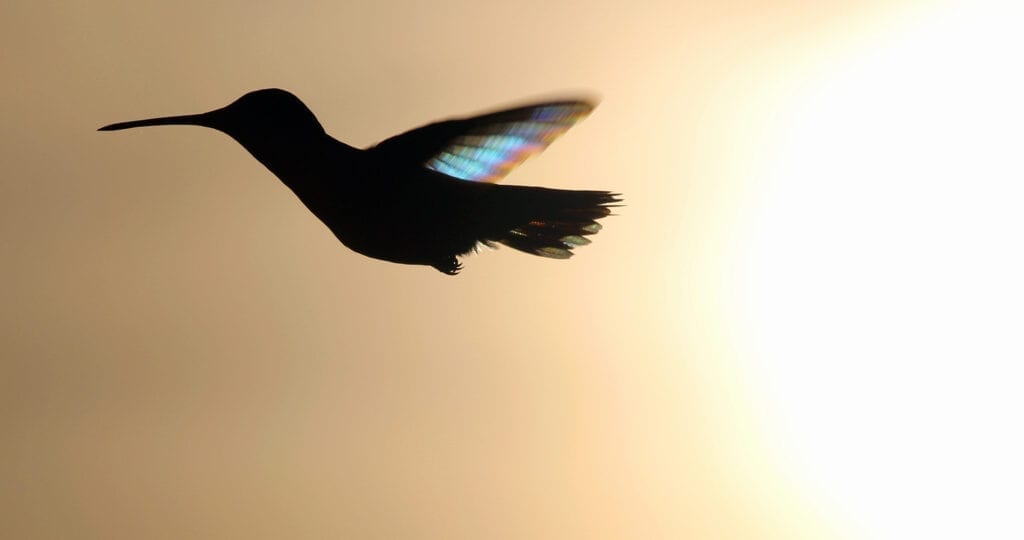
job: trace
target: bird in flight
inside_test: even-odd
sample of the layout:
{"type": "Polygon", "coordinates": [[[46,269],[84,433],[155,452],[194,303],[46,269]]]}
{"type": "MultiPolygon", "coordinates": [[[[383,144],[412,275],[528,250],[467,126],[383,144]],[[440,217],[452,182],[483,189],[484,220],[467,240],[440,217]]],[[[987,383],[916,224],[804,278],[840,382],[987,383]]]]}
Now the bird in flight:
{"type": "Polygon", "coordinates": [[[430,266],[452,276],[462,268],[458,258],[476,250],[479,245],[502,244],[530,254],[557,259],[569,258],[574,248],[591,242],[586,237],[601,230],[597,220],[606,216],[621,198],[609,191],[584,191],[495,184],[526,158],[537,154],[594,108],[589,102],[574,100],[543,102],[471,117],[437,122],[395,136],[364,150],[344,144],[328,135],[312,112],[294,94],[278,88],[252,91],[226,106],[206,113],[155,118],[111,124],[100,128],[100,132],[159,125],[195,125],[216,129],[232,137],[281,180],[347,247],[365,256],[398,263],[430,266]]]}

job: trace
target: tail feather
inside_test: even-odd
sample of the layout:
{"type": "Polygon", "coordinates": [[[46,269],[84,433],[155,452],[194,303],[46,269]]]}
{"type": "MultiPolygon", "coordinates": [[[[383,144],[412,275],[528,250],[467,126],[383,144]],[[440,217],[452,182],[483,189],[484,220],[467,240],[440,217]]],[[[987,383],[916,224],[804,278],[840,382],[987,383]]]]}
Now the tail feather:
{"type": "Polygon", "coordinates": [[[496,186],[498,196],[489,210],[487,233],[481,240],[485,243],[496,242],[527,253],[550,258],[563,259],[571,257],[573,248],[591,243],[586,237],[597,233],[601,228],[597,220],[610,215],[612,207],[616,207],[621,200],[618,194],[605,191],[577,191],[517,186],[496,186]]]}

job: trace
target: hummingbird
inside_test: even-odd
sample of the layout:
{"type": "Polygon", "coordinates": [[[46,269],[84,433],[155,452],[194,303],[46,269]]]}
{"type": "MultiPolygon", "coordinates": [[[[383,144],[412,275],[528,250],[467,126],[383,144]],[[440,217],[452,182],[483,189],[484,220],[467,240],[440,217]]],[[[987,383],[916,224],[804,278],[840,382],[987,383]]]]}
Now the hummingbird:
{"type": "Polygon", "coordinates": [[[595,105],[585,100],[547,101],[474,116],[436,122],[399,134],[362,150],[330,137],[310,109],[292,93],[281,89],[263,89],[247,93],[225,107],[198,114],[160,117],[112,124],[99,128],[101,132],[162,125],[196,125],[219,130],[232,138],[275,175],[332,231],[342,244],[363,255],[396,263],[429,266],[453,276],[463,268],[459,259],[483,246],[504,245],[530,254],[557,259],[570,258],[573,248],[591,243],[587,237],[602,229],[596,221],[608,215],[621,200],[618,193],[495,184],[524,160],[543,151],[551,142],[592,111],[595,105]]]}

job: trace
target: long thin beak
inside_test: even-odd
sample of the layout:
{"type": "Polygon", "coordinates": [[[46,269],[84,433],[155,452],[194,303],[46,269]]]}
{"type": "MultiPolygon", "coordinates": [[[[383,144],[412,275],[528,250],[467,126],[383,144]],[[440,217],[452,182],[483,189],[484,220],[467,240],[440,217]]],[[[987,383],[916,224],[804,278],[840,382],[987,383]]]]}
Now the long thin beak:
{"type": "Polygon", "coordinates": [[[110,131],[149,126],[172,125],[192,125],[212,127],[212,114],[215,110],[207,113],[154,118],[116,123],[105,126],[98,129],[100,131],[110,131]]]}

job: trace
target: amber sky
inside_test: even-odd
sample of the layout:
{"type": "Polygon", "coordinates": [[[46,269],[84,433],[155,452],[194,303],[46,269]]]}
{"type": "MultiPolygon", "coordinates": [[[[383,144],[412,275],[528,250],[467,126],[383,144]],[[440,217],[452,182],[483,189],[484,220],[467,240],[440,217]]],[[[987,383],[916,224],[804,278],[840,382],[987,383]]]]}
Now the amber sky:
{"type": "MultiPolygon", "coordinates": [[[[1014,506],[978,478],[1024,479],[1000,464],[976,477],[956,461],[965,456],[1014,456],[1020,431],[997,429],[1019,403],[998,399],[979,409],[929,407],[962,393],[963,374],[943,362],[948,378],[916,395],[927,370],[967,321],[990,320],[984,331],[955,342],[960,360],[983,364],[992,376],[973,385],[985,397],[995,380],[1015,380],[998,359],[1019,359],[1009,337],[1022,321],[1018,311],[992,311],[1024,298],[1013,277],[1024,264],[996,253],[1020,251],[1009,183],[986,183],[984,199],[951,187],[940,201],[902,182],[920,170],[868,166],[950,126],[930,113],[991,107],[985,115],[962,114],[958,142],[992,136],[990,123],[1022,118],[1006,75],[1015,42],[995,42],[986,25],[1002,19],[996,5],[968,34],[956,3],[894,1],[436,2],[337,1],[11,2],[0,5],[0,280],[0,538],[721,539],[923,538],[922,531],[972,531],[946,526],[960,498],[904,508],[903,503],[961,478],[958,490],[993,497],[976,521],[990,524],[1014,506]],[[459,277],[367,259],[348,251],[268,172],[222,133],[183,126],[98,134],[107,122],[209,110],[264,86],[286,88],[303,98],[333,137],[364,146],[419,124],[538,97],[599,94],[603,101],[593,115],[504,182],[621,191],[628,205],[571,261],[551,261],[500,249],[471,257],[459,277]],[[936,236],[894,223],[935,224],[964,213],[964,196],[986,224],[967,233],[995,240],[980,247],[952,227],[936,236]],[[992,426],[969,432],[973,452],[921,462],[982,414],[992,426]],[[935,52],[922,35],[990,45],[981,53],[935,52]],[[835,223],[882,216],[906,236],[835,223]],[[949,315],[902,333],[920,306],[949,315]],[[947,239],[978,265],[948,270],[947,239]],[[861,127],[857,140],[836,138],[835,125],[861,127]],[[946,78],[982,80],[950,95],[946,78]],[[865,284],[863,277],[888,268],[905,272],[865,284]],[[869,264],[879,239],[890,266],[869,264]],[[893,113],[924,102],[918,118],[893,113]],[[854,319],[840,318],[851,307],[871,307],[854,319]],[[871,62],[903,58],[887,72],[871,62]],[[895,473],[925,462],[913,477],[895,473]]],[[[946,137],[915,148],[914,159],[947,159],[946,137]]],[[[985,160],[1013,155],[1019,145],[1002,140],[985,160]]],[[[1020,173],[985,169],[973,183],[1020,173]]]]}

